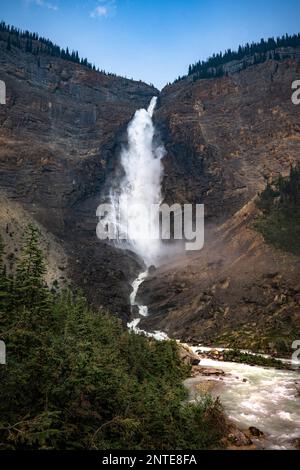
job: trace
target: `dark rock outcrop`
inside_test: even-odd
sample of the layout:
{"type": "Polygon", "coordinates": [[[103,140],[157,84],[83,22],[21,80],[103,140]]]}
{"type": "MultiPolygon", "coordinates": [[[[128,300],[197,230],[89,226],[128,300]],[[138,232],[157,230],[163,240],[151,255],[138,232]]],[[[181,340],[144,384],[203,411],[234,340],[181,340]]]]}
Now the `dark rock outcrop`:
{"type": "Polygon", "coordinates": [[[260,437],[264,436],[264,433],[257,428],[253,426],[251,426],[250,428],[249,426],[249,431],[252,436],[256,437],[260,437]]]}

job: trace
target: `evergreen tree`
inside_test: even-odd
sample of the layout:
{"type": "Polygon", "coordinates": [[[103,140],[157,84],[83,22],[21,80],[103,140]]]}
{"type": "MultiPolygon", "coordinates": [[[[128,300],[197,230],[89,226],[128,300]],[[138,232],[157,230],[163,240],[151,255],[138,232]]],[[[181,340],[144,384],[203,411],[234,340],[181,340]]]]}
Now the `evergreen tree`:
{"type": "MultiPolygon", "coordinates": [[[[266,40],[262,39],[260,42],[250,44],[248,43],[244,46],[239,46],[237,52],[230,49],[226,50],[224,54],[221,52],[217,54],[214,54],[205,61],[199,61],[194,64],[188,66],[188,75],[192,75],[194,81],[199,79],[208,78],[212,78],[224,75],[224,70],[223,65],[234,60],[242,61],[241,70],[243,70],[245,64],[248,66],[264,62],[271,59],[278,60],[282,60],[288,57],[295,57],[293,51],[287,51],[280,54],[277,49],[291,47],[300,47],[300,33],[291,36],[287,35],[274,39],[273,37],[266,40]],[[250,56],[254,56],[254,61],[246,60],[250,56]]],[[[177,81],[185,77],[179,77],[176,81],[177,81]]]]}
{"type": "Polygon", "coordinates": [[[13,282],[10,276],[7,275],[5,262],[4,259],[4,246],[3,241],[0,235],[0,324],[3,324],[5,317],[10,310],[13,303],[13,291],[12,293],[13,282]]]}
{"type": "Polygon", "coordinates": [[[24,243],[21,253],[21,257],[17,266],[16,279],[16,301],[18,305],[27,308],[35,309],[38,314],[45,315],[49,307],[48,303],[49,299],[47,288],[45,284],[44,277],[46,272],[46,268],[43,253],[39,245],[40,230],[32,224],[30,224],[25,232],[24,243]]]}
{"type": "Polygon", "coordinates": [[[25,52],[31,53],[32,51],[32,40],[28,38],[27,39],[26,41],[25,52]]]}
{"type": "MultiPolygon", "coordinates": [[[[70,53],[69,47],[65,50],[61,48],[47,39],[39,36],[37,33],[31,33],[28,31],[23,31],[8,25],[3,20],[0,24],[0,39],[6,41],[7,50],[11,50],[11,45],[23,50],[28,53],[32,53],[35,55],[46,54],[55,57],[74,62],[79,63],[90,69],[93,69],[93,65],[86,59],[80,59],[77,51],[70,53]]],[[[103,70],[102,73],[107,74],[103,70]]]]}
{"type": "Polygon", "coordinates": [[[9,51],[11,51],[11,37],[9,34],[7,40],[7,45],[6,49],[9,51]]]}
{"type": "Polygon", "coordinates": [[[257,221],[255,225],[258,230],[264,235],[266,241],[280,248],[300,255],[300,247],[299,243],[300,237],[300,163],[290,169],[290,173],[288,177],[281,176],[271,184],[268,184],[264,191],[261,193],[257,203],[263,214],[257,221]]]}
{"type": "Polygon", "coordinates": [[[7,290],[6,279],[6,271],[4,261],[4,247],[1,235],[0,238],[0,323],[1,321],[1,316],[3,316],[6,310],[6,300],[8,292],[7,290]]]}

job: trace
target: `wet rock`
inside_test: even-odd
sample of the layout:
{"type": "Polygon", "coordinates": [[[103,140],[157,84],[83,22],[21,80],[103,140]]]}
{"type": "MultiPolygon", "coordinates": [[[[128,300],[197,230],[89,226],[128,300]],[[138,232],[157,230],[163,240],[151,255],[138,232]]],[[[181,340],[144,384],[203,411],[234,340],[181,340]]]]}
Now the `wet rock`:
{"type": "Polygon", "coordinates": [[[252,444],[252,440],[241,431],[237,429],[232,429],[229,435],[228,436],[228,440],[237,447],[248,446],[252,444]]]}
{"type": "Polygon", "coordinates": [[[148,269],[148,273],[151,275],[155,273],[156,269],[157,268],[153,265],[151,265],[148,269]]]}
{"type": "Polygon", "coordinates": [[[207,376],[221,376],[225,375],[225,372],[223,370],[214,368],[213,367],[199,366],[193,366],[192,368],[191,375],[192,377],[196,377],[200,375],[207,376]]]}
{"type": "Polygon", "coordinates": [[[296,383],[295,384],[296,393],[295,395],[296,397],[300,397],[300,384],[296,383]]]}
{"type": "Polygon", "coordinates": [[[293,441],[293,444],[295,448],[300,450],[300,437],[298,438],[293,441]]]}
{"type": "Polygon", "coordinates": [[[212,350],[210,351],[212,352],[210,352],[212,356],[216,356],[216,357],[220,356],[220,352],[218,350],[214,349],[212,350]]]}
{"type": "Polygon", "coordinates": [[[133,316],[137,316],[139,313],[139,307],[137,305],[133,305],[132,307],[131,305],[131,313],[133,316]]]}
{"type": "Polygon", "coordinates": [[[264,433],[257,428],[253,426],[251,426],[250,428],[249,426],[249,431],[252,436],[256,437],[260,437],[264,435],[264,433]]]}

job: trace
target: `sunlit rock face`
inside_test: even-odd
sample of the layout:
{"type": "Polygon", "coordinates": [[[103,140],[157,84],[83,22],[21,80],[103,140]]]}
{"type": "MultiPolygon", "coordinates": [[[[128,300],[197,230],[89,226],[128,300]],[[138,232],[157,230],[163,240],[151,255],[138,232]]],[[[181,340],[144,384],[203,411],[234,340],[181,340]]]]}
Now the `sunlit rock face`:
{"type": "Polygon", "coordinates": [[[287,174],[291,164],[300,160],[300,106],[295,106],[292,102],[292,82],[300,77],[300,59],[288,59],[279,62],[273,60],[249,67],[237,73],[215,79],[193,81],[190,77],[164,88],[161,92],[155,117],[155,124],[160,128],[167,153],[163,161],[165,169],[165,178],[163,184],[163,191],[168,201],[185,202],[204,202],[207,219],[214,220],[225,219],[237,211],[265,186],[267,181],[280,173],[287,174]]]}

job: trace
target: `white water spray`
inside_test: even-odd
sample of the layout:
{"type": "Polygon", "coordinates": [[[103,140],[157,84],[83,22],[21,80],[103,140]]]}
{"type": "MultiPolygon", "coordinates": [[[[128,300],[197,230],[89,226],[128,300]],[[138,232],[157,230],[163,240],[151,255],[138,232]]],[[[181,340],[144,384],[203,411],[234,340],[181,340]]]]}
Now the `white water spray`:
{"type": "Polygon", "coordinates": [[[153,97],[147,110],[143,109],[137,110],[127,129],[128,141],[128,147],[123,149],[121,156],[121,163],[125,173],[118,192],[111,193],[110,198],[114,208],[110,222],[117,227],[117,233],[127,233],[127,241],[117,239],[117,246],[130,249],[140,256],[146,265],[156,264],[161,250],[161,240],[157,237],[159,220],[158,215],[161,198],[161,185],[163,169],[161,161],[165,153],[164,147],[155,143],[154,137],[155,131],[152,118],[156,104],[157,98],[153,97]]]}
{"type": "Polygon", "coordinates": [[[130,295],[130,304],[132,307],[136,305],[138,307],[138,311],[139,315],[143,316],[147,316],[148,312],[148,308],[147,306],[139,305],[136,301],[136,297],[138,290],[139,287],[147,277],[148,275],[148,269],[144,272],[140,273],[138,277],[133,281],[131,285],[133,289],[132,293],[130,295]]]}
{"type": "MultiPolygon", "coordinates": [[[[125,172],[117,191],[110,191],[110,202],[113,210],[109,212],[105,222],[114,227],[117,238],[115,242],[118,248],[130,249],[142,259],[147,268],[151,265],[156,264],[160,255],[162,245],[159,236],[159,206],[162,200],[161,191],[161,184],[163,173],[163,169],[161,161],[165,153],[165,148],[155,142],[155,131],[152,118],[157,101],[157,97],[153,97],[147,109],[141,109],[137,110],[127,129],[128,146],[121,151],[121,164],[125,172]],[[127,235],[124,240],[123,234],[127,235]]],[[[139,287],[148,275],[148,268],[131,283],[133,289],[130,298],[130,304],[132,308],[136,306],[140,317],[133,320],[127,327],[136,329],[141,317],[148,314],[148,308],[136,302],[136,297],[139,287]]]]}

